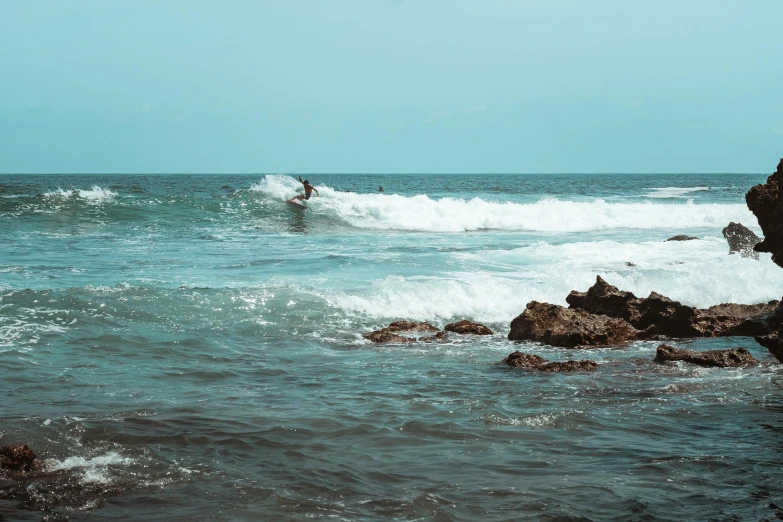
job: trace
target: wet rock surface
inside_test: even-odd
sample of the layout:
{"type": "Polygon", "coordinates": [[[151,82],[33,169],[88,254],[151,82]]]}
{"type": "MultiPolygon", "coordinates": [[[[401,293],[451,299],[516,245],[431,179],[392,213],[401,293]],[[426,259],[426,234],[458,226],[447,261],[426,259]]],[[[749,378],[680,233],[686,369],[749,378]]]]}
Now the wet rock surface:
{"type": "Polygon", "coordinates": [[[557,305],[533,301],[527,304],[525,311],[511,322],[511,328],[508,336],[508,340],[532,340],[555,346],[570,348],[581,346],[603,346],[619,344],[634,340],[651,338],[655,332],[641,332],[622,319],[589,313],[583,310],[570,309],[557,305]]]}
{"type": "Polygon", "coordinates": [[[582,360],[578,361],[572,360],[561,362],[551,362],[537,355],[524,353],[516,350],[500,362],[509,366],[546,372],[588,371],[597,369],[599,366],[596,362],[589,360],[582,360]]]}
{"type": "Polygon", "coordinates": [[[740,223],[730,222],[728,226],[724,228],[722,232],[729,245],[729,254],[739,253],[743,257],[751,257],[755,259],[759,259],[758,252],[753,249],[762,240],[755,233],[740,223]]]}
{"type": "Polygon", "coordinates": [[[446,339],[446,332],[440,330],[428,322],[404,321],[391,322],[389,326],[378,330],[363,334],[362,337],[376,344],[391,343],[411,343],[419,341],[434,341],[446,339]],[[399,332],[425,332],[427,331],[433,331],[437,334],[419,339],[411,337],[400,335],[399,332]]]}
{"type": "Polygon", "coordinates": [[[690,363],[705,367],[739,367],[758,364],[760,363],[745,348],[737,348],[724,350],[698,351],[679,349],[669,345],[662,344],[658,348],[654,361],[658,363],[681,361],[690,363]]]}
{"type": "Polygon", "coordinates": [[[466,320],[456,322],[445,325],[445,330],[454,332],[459,334],[486,335],[491,335],[495,333],[483,324],[473,322],[466,320]]]}
{"type": "Polygon", "coordinates": [[[26,445],[17,445],[15,446],[6,446],[0,447],[0,469],[17,472],[29,472],[41,469],[40,461],[38,461],[34,452],[26,445]]]}
{"type": "Polygon", "coordinates": [[[783,200],[781,192],[783,180],[783,159],[781,159],[775,172],[767,179],[766,184],[753,186],[746,195],[746,202],[748,207],[755,216],[764,235],[764,239],[753,248],[757,252],[767,252],[772,253],[772,260],[779,266],[783,267],[783,200]]]}
{"type": "Polygon", "coordinates": [[[766,336],[758,336],[754,337],[757,343],[769,350],[770,354],[774,356],[779,362],[783,363],[783,337],[778,333],[774,333],[766,336]]]}
{"type": "Polygon", "coordinates": [[[683,235],[677,235],[667,239],[666,241],[681,241],[700,240],[698,239],[700,238],[691,236],[683,235]]]}
{"type": "Polygon", "coordinates": [[[637,298],[633,293],[621,290],[597,276],[595,284],[586,292],[572,291],[566,299],[571,308],[625,320],[638,330],[645,330],[654,327],[658,335],[677,338],[714,337],[741,335],[764,335],[770,333],[768,322],[779,303],[775,301],[753,305],[723,304],[704,309],[689,307],[653,291],[647,298],[637,298]]]}

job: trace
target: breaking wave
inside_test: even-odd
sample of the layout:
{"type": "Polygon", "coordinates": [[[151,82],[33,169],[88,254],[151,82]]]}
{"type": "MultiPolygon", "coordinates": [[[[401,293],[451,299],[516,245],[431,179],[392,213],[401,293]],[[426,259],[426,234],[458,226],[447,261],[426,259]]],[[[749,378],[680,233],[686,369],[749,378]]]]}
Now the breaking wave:
{"type": "MultiPolygon", "coordinates": [[[[544,232],[580,232],[616,229],[662,229],[723,228],[731,221],[755,224],[755,219],[744,204],[734,204],[655,203],[609,202],[602,199],[591,201],[573,201],[545,198],[533,203],[509,201],[490,201],[479,198],[465,199],[446,197],[437,200],[423,194],[410,197],[393,194],[362,194],[338,191],[325,186],[317,186],[321,196],[310,200],[310,206],[318,213],[337,218],[356,228],[367,229],[430,232],[459,232],[485,230],[544,232]]],[[[279,175],[269,175],[249,189],[275,199],[284,200],[294,196],[301,185],[291,177],[279,175]]]]}

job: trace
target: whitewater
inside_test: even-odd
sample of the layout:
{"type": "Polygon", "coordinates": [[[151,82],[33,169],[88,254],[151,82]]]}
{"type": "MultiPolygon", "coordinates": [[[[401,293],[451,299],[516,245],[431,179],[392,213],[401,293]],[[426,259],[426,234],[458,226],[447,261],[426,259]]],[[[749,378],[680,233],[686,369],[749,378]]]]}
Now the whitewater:
{"type": "Polygon", "coordinates": [[[112,520],[145,519],[238,520],[324,518],[343,520],[628,520],[630,514],[644,520],[701,519],[708,503],[714,519],[761,519],[776,516],[771,504],[783,506],[783,474],[773,451],[782,444],[783,371],[752,338],[671,340],[670,344],[697,350],[744,347],[763,363],[756,369],[711,369],[653,364],[657,341],[591,350],[568,350],[506,340],[510,322],[533,300],[563,305],[570,290],[586,290],[598,276],[641,297],[654,291],[692,306],[765,302],[783,297],[783,273],[762,253],[759,260],[730,254],[721,229],[735,221],[762,235],[743,194],[766,176],[746,174],[610,175],[349,175],[307,174],[319,193],[302,213],[284,202],[303,190],[296,175],[1,175],[0,184],[0,365],[5,400],[0,421],[0,444],[29,444],[50,471],[24,480],[0,476],[0,512],[15,520],[112,520]],[[442,343],[374,346],[361,335],[400,319],[428,321],[440,328],[462,318],[485,323],[497,334],[481,338],[452,336],[442,343]],[[591,358],[602,366],[594,373],[533,375],[496,364],[515,349],[557,360],[591,358]],[[666,241],[681,234],[698,237],[691,241],[666,241]]]}

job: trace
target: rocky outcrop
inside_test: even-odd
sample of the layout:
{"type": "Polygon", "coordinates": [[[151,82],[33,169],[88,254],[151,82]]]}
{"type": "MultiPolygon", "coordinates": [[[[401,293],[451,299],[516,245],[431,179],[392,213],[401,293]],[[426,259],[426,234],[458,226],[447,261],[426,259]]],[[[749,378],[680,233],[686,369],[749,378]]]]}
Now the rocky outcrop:
{"type": "Polygon", "coordinates": [[[402,343],[415,342],[416,339],[411,338],[393,333],[386,328],[363,334],[362,337],[376,344],[387,343],[402,343]]]}
{"type": "Polygon", "coordinates": [[[491,335],[495,333],[483,324],[473,322],[466,320],[456,322],[445,325],[445,330],[454,332],[460,334],[485,335],[491,335]]]}
{"type": "Polygon", "coordinates": [[[691,236],[683,235],[677,235],[667,239],[666,241],[684,241],[697,240],[700,238],[691,236]]]}
{"type": "Polygon", "coordinates": [[[767,252],[772,253],[772,260],[779,266],[783,267],[783,196],[781,192],[783,181],[783,159],[781,159],[776,171],[767,180],[766,184],[753,186],[746,195],[746,202],[748,207],[754,214],[764,235],[764,240],[754,246],[755,252],[767,252]]]}
{"type": "Polygon", "coordinates": [[[713,337],[744,335],[752,336],[769,334],[771,330],[767,324],[777,305],[777,301],[754,305],[722,304],[706,309],[699,309],[683,305],[653,291],[647,298],[637,298],[633,293],[621,290],[597,276],[595,284],[586,292],[572,291],[566,299],[571,308],[625,320],[638,330],[646,330],[654,326],[659,335],[676,338],[713,337]]]}
{"type": "Polygon", "coordinates": [[[35,453],[26,445],[19,445],[15,446],[6,446],[0,447],[0,469],[18,472],[26,472],[35,471],[41,469],[41,464],[36,458],[35,453]]]}
{"type": "Polygon", "coordinates": [[[761,242],[761,239],[752,231],[740,223],[730,222],[728,226],[724,228],[722,232],[729,245],[729,254],[731,254],[739,252],[742,257],[752,257],[759,260],[758,252],[754,250],[755,245],[761,242]]]}
{"type": "Polygon", "coordinates": [[[375,331],[363,334],[362,337],[376,344],[389,343],[407,343],[416,342],[417,339],[399,334],[399,332],[418,332],[431,331],[438,332],[434,335],[418,339],[420,341],[432,341],[441,340],[446,337],[446,332],[440,331],[434,326],[426,322],[404,321],[391,322],[389,326],[375,331]]]}
{"type": "Polygon", "coordinates": [[[408,332],[419,331],[438,331],[438,328],[426,322],[420,322],[403,320],[401,321],[393,322],[385,329],[392,332],[404,331],[408,332]]]}
{"type": "Polygon", "coordinates": [[[679,349],[669,345],[662,344],[658,348],[654,361],[660,363],[681,361],[690,363],[705,367],[739,367],[758,364],[760,363],[744,348],[739,348],[724,350],[715,350],[702,352],[698,351],[679,349]]]}
{"type": "Polygon", "coordinates": [[[783,335],[776,333],[764,336],[756,336],[755,339],[757,343],[769,350],[770,354],[774,356],[779,362],[783,363],[783,335]]]}
{"type": "Polygon", "coordinates": [[[538,341],[549,345],[569,348],[613,345],[639,339],[650,339],[655,335],[654,330],[641,332],[622,319],[589,313],[583,310],[569,309],[556,305],[533,301],[527,304],[525,311],[511,322],[511,328],[508,336],[508,340],[527,340],[538,341]]]}
{"type": "Polygon", "coordinates": [[[561,362],[551,362],[537,355],[524,353],[519,351],[515,351],[504,359],[500,364],[506,364],[513,367],[535,370],[545,372],[556,372],[587,371],[597,369],[599,365],[595,362],[590,360],[572,360],[561,362]]]}

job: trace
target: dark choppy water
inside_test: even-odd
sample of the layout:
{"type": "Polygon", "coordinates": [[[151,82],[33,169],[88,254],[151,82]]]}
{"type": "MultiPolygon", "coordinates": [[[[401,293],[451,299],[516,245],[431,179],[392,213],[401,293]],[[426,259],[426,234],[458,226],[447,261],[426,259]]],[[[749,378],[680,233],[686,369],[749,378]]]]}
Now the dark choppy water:
{"type": "Polygon", "coordinates": [[[697,350],[744,346],[765,364],[739,371],[653,364],[657,343],[641,342],[615,349],[572,351],[506,341],[509,322],[533,299],[563,304],[570,289],[586,290],[598,274],[617,286],[645,296],[652,289],[694,306],[765,301],[783,296],[783,273],[769,261],[729,256],[720,230],[730,221],[740,221],[760,232],[742,197],[763,175],[597,176],[308,176],[322,194],[303,215],[282,203],[298,186],[291,176],[249,176],[0,176],[0,367],[4,400],[0,409],[0,444],[28,443],[46,462],[51,473],[0,481],[0,516],[10,520],[291,520],[314,518],[345,520],[772,520],[783,509],[783,370],[752,339],[736,338],[677,343],[697,350]],[[365,343],[360,334],[398,319],[428,320],[439,326],[463,317],[486,323],[499,333],[489,338],[452,338],[444,344],[376,347],[365,343]],[[532,374],[497,366],[499,360],[518,348],[554,360],[591,357],[602,365],[596,373],[532,374]],[[701,241],[663,243],[667,237],[684,233],[701,237],[701,241]]]}

